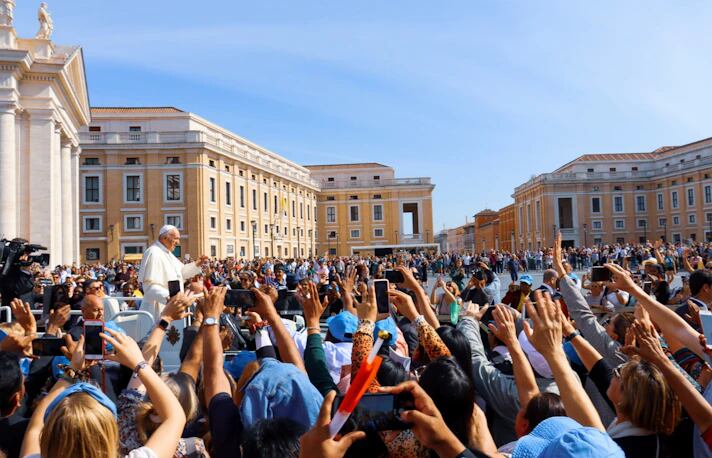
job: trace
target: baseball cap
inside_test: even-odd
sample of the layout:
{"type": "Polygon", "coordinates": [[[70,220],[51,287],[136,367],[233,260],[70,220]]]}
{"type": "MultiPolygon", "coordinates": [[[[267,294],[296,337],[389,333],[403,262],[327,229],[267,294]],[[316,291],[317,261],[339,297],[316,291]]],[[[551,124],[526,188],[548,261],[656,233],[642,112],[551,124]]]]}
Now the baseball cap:
{"type": "Polygon", "coordinates": [[[329,317],[326,322],[331,335],[340,341],[347,342],[351,342],[353,334],[355,333],[358,325],[358,320],[356,316],[347,311],[342,311],[337,315],[329,317]]]}
{"type": "Polygon", "coordinates": [[[609,435],[592,427],[585,427],[568,417],[551,417],[538,424],[531,433],[520,438],[512,454],[512,458],[564,458],[568,457],[575,458],[593,457],[612,458],[624,458],[625,454],[609,435]]]}
{"type": "Polygon", "coordinates": [[[521,275],[519,278],[519,282],[528,284],[529,286],[533,285],[533,279],[530,275],[524,274],[526,275],[521,275]]]}

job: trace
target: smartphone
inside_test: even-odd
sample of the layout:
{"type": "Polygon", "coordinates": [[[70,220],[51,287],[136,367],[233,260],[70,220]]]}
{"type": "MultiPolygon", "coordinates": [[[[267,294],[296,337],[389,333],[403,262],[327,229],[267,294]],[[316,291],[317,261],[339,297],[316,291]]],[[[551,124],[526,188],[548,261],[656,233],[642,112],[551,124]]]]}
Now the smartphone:
{"type": "MultiPolygon", "coordinates": [[[[381,431],[396,431],[408,429],[411,425],[401,420],[399,415],[405,410],[411,410],[415,407],[411,393],[406,392],[397,395],[389,394],[364,394],[347,421],[340,431],[341,435],[358,430],[373,433],[381,431]]],[[[332,418],[344,397],[339,395],[335,399],[332,408],[332,418]]]]}
{"type": "Polygon", "coordinates": [[[275,303],[275,308],[279,313],[293,311],[299,311],[300,307],[296,298],[296,292],[289,290],[282,289],[278,291],[278,297],[275,303]]]}
{"type": "Polygon", "coordinates": [[[604,266],[594,266],[592,268],[591,281],[596,282],[607,282],[611,281],[612,277],[612,273],[609,269],[604,266]]]}
{"type": "Polygon", "coordinates": [[[66,345],[65,341],[60,338],[52,336],[43,336],[32,341],[33,355],[38,356],[63,356],[61,349],[62,346],[66,345]]]}
{"type": "Polygon", "coordinates": [[[85,359],[90,360],[98,360],[103,359],[104,355],[105,342],[99,334],[104,331],[104,322],[99,320],[84,320],[85,355],[85,359]]]}
{"type": "Polygon", "coordinates": [[[378,313],[389,313],[390,310],[389,305],[389,299],[388,295],[389,285],[389,281],[386,279],[377,279],[373,281],[374,285],[375,293],[376,296],[377,308],[378,313]]]}
{"type": "Polygon", "coordinates": [[[169,297],[173,297],[174,296],[180,292],[180,281],[178,280],[172,280],[168,282],[169,297]]]}
{"type": "Polygon", "coordinates": [[[642,285],[644,293],[648,295],[650,295],[652,291],[652,282],[650,281],[644,281],[642,285]]]}
{"type": "Polygon", "coordinates": [[[402,272],[398,270],[388,269],[390,270],[385,270],[385,278],[391,283],[397,284],[402,283],[406,280],[405,279],[404,276],[402,272]]]}
{"type": "Polygon", "coordinates": [[[708,346],[712,341],[712,312],[705,310],[700,310],[699,314],[704,336],[707,340],[708,346]]]}
{"type": "Polygon", "coordinates": [[[232,290],[227,290],[224,303],[227,306],[238,306],[242,307],[246,309],[254,307],[255,301],[255,297],[254,293],[250,290],[242,289],[236,289],[232,290]]]}

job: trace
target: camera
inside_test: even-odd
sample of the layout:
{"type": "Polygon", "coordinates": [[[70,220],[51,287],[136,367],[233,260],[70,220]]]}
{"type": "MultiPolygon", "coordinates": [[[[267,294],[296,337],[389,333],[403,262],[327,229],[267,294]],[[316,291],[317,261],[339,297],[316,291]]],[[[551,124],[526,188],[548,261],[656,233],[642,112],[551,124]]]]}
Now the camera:
{"type": "Polygon", "coordinates": [[[46,247],[36,244],[31,244],[23,239],[16,238],[11,240],[4,239],[0,240],[0,280],[8,275],[13,267],[26,267],[36,262],[44,266],[49,265],[49,253],[45,253],[36,255],[30,255],[35,252],[47,250],[46,247]],[[26,260],[19,259],[26,254],[28,256],[26,260]]]}

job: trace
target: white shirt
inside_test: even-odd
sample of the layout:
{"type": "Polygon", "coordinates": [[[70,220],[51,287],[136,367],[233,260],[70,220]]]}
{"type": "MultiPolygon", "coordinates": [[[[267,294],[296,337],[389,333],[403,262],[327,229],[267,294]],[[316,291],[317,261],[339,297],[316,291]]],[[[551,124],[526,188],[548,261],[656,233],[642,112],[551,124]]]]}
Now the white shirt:
{"type": "Polygon", "coordinates": [[[139,273],[139,280],[142,284],[144,293],[140,310],[151,312],[156,320],[159,316],[168,296],[168,282],[178,280],[180,284],[180,290],[183,291],[183,282],[200,273],[201,269],[194,263],[184,264],[165,247],[160,241],[157,241],[147,249],[143,256],[139,273]]]}

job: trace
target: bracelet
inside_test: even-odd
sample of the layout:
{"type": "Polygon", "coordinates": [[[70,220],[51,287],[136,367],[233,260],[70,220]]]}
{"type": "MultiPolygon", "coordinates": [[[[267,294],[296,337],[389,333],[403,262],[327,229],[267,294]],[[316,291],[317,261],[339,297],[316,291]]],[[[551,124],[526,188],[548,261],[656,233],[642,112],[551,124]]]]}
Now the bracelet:
{"type": "Polygon", "coordinates": [[[574,330],[573,332],[566,336],[564,338],[565,341],[568,342],[572,341],[575,337],[580,336],[581,336],[581,332],[578,330],[574,330]]]}
{"type": "Polygon", "coordinates": [[[423,315],[419,315],[414,319],[413,323],[418,327],[420,327],[428,323],[423,315]]]}
{"type": "Polygon", "coordinates": [[[133,376],[131,377],[135,378],[138,377],[139,371],[147,367],[148,367],[148,363],[145,361],[140,361],[135,367],[133,370],[133,376]]]}
{"type": "Polygon", "coordinates": [[[321,331],[320,327],[317,327],[311,326],[306,328],[308,332],[311,331],[316,331],[320,333],[321,331]]]}

